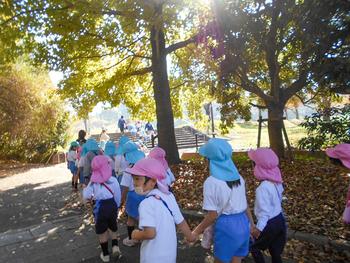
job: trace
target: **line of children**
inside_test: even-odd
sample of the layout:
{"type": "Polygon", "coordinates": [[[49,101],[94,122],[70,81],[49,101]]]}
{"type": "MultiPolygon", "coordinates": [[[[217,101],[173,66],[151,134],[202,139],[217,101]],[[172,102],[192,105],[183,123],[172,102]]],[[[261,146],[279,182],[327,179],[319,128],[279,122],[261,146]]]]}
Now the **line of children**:
{"type": "Polygon", "coordinates": [[[179,207],[173,194],[169,191],[168,187],[164,182],[166,175],[166,171],[160,162],[151,158],[146,158],[139,161],[132,167],[125,170],[130,174],[132,174],[135,190],[139,194],[146,197],[139,205],[139,226],[140,230],[134,230],[132,233],[132,239],[142,241],[140,256],[140,263],[176,263],[177,246],[176,225],[190,243],[195,240],[188,225],[181,213],[179,207]]]}
{"type": "Polygon", "coordinates": [[[248,152],[249,158],[253,161],[254,167],[254,175],[260,183],[256,190],[256,194],[254,212],[257,219],[257,224],[252,230],[252,234],[255,240],[251,247],[251,252],[256,263],[265,263],[264,257],[261,251],[268,249],[271,255],[272,263],[278,263],[282,262],[281,255],[286,244],[287,232],[286,223],[282,211],[282,196],[283,190],[281,172],[278,166],[279,162],[277,155],[270,148],[259,148],[256,150],[252,150],[248,152]]]}
{"type": "MultiPolygon", "coordinates": [[[[135,229],[136,224],[139,217],[138,208],[140,203],[145,197],[136,193],[131,175],[125,171],[122,178],[121,182],[122,190],[122,207],[125,203],[125,209],[128,217],[127,222],[127,227],[128,235],[123,241],[124,246],[134,246],[137,242],[131,238],[132,231],[135,229]]],[[[144,158],[145,154],[141,151],[140,151],[135,143],[131,141],[127,141],[122,147],[122,154],[124,155],[125,159],[128,163],[128,167],[132,167],[136,162],[144,158]]]]}
{"type": "MultiPolygon", "coordinates": [[[[332,162],[338,165],[341,165],[346,168],[350,169],[350,144],[344,143],[343,144],[339,144],[333,148],[330,148],[326,150],[326,154],[331,158],[332,162]]],[[[343,213],[343,217],[342,218],[344,223],[349,224],[350,224],[350,184],[347,192],[345,208],[343,213]]]]}
{"type": "Polygon", "coordinates": [[[101,251],[100,257],[103,262],[110,262],[110,255],[108,249],[108,240],[110,235],[112,242],[112,255],[116,257],[120,254],[117,237],[117,226],[118,208],[120,207],[121,197],[120,187],[116,178],[112,176],[112,170],[107,157],[102,155],[100,155],[93,158],[91,165],[92,172],[91,179],[87,186],[83,191],[83,199],[88,200],[94,199],[95,203],[93,211],[95,222],[95,231],[98,236],[102,252],[101,251]]]}

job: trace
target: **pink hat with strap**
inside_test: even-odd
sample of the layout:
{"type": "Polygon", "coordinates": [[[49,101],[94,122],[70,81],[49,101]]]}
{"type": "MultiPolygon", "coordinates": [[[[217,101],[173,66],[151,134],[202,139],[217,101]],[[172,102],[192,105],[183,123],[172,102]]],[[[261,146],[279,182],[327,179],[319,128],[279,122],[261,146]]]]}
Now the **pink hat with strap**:
{"type": "Polygon", "coordinates": [[[344,166],[350,169],[350,144],[344,143],[336,145],[334,148],[330,148],[326,149],[326,153],[329,157],[340,160],[344,166]]]}
{"type": "Polygon", "coordinates": [[[166,157],[166,153],[165,150],[158,146],[154,148],[149,152],[148,157],[155,159],[162,163],[163,166],[166,171],[169,167],[168,163],[165,158],[166,157]]]}
{"type": "Polygon", "coordinates": [[[168,194],[170,193],[167,185],[163,183],[166,176],[166,171],[163,166],[158,160],[151,158],[145,158],[136,162],[136,163],[132,168],[128,168],[124,171],[133,175],[149,177],[149,178],[156,179],[158,188],[162,193],[168,194]]]}
{"type": "Polygon", "coordinates": [[[109,158],[108,160],[107,156],[102,155],[98,155],[93,158],[91,165],[92,171],[91,182],[98,183],[103,183],[107,181],[112,175],[112,169],[109,163],[109,158]]]}
{"type": "Polygon", "coordinates": [[[279,164],[279,160],[277,156],[274,152],[274,151],[269,148],[259,148],[256,150],[252,150],[248,152],[248,155],[251,160],[255,162],[254,173],[255,177],[260,181],[267,180],[278,183],[283,183],[282,179],[281,172],[278,166],[279,164]]]}

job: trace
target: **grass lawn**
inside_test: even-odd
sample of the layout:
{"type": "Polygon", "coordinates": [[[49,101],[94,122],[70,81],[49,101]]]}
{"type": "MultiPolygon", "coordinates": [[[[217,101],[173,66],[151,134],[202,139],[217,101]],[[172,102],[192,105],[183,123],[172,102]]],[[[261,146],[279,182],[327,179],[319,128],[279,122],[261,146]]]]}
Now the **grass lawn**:
{"type": "MultiPolygon", "coordinates": [[[[232,128],[227,136],[233,139],[230,142],[235,150],[243,149],[256,148],[257,144],[258,130],[258,122],[246,122],[244,123],[238,123],[232,128]]],[[[297,147],[297,141],[306,136],[306,132],[304,128],[300,127],[298,121],[290,121],[286,120],[285,124],[288,136],[290,142],[293,147],[297,147]]],[[[269,143],[267,127],[267,122],[262,128],[261,137],[261,146],[264,147],[269,146],[269,143]]]]}

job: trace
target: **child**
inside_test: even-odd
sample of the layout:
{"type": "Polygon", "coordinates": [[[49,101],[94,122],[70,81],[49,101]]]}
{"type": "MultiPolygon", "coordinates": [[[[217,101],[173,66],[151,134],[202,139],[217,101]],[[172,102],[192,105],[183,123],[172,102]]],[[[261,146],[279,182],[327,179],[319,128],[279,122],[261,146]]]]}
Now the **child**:
{"type": "Polygon", "coordinates": [[[106,144],[110,139],[109,135],[107,133],[105,128],[102,128],[102,131],[100,135],[100,145],[102,150],[105,150],[105,146],[106,144]]]}
{"type": "Polygon", "coordinates": [[[138,194],[146,196],[139,206],[139,226],[140,230],[134,230],[132,234],[133,239],[142,241],[140,256],[140,263],[175,263],[177,250],[176,224],[189,242],[193,242],[195,239],[181,213],[179,207],[173,194],[168,191],[168,186],[162,183],[165,178],[165,170],[162,164],[156,160],[151,158],[147,158],[139,161],[131,168],[127,168],[126,171],[133,176],[134,187],[138,194]]]}
{"type": "Polygon", "coordinates": [[[120,137],[119,142],[117,149],[115,161],[115,170],[119,183],[121,182],[123,174],[128,165],[127,161],[126,161],[124,156],[122,150],[123,145],[130,140],[127,136],[124,135],[120,137]]]}
{"type": "Polygon", "coordinates": [[[167,185],[170,187],[172,186],[172,185],[175,181],[175,177],[170,168],[165,158],[166,156],[166,152],[160,147],[154,147],[149,153],[148,157],[158,160],[163,166],[166,171],[166,176],[165,180],[167,185]]]}
{"type": "Polygon", "coordinates": [[[112,169],[112,176],[116,178],[115,167],[115,159],[117,150],[116,146],[112,141],[108,141],[105,146],[105,149],[104,154],[109,160],[110,165],[112,169]]]}
{"type": "MultiPolygon", "coordinates": [[[[138,211],[138,207],[140,203],[144,198],[144,196],[140,195],[135,192],[132,177],[129,173],[125,172],[124,171],[121,183],[122,187],[122,205],[126,204],[125,205],[125,209],[128,216],[127,222],[127,226],[128,236],[123,241],[124,246],[133,246],[137,243],[131,239],[131,234],[134,229],[139,216],[138,211]]],[[[133,141],[129,141],[122,146],[122,152],[124,155],[129,167],[132,167],[136,162],[145,157],[144,153],[138,150],[137,146],[133,141]]]]}
{"type": "Polygon", "coordinates": [[[83,172],[84,180],[83,187],[87,185],[89,183],[91,175],[91,163],[94,157],[95,157],[100,154],[100,149],[95,139],[91,139],[91,138],[87,140],[83,147],[83,155],[84,159],[83,168],[83,172]]]}
{"type": "Polygon", "coordinates": [[[255,207],[254,210],[257,220],[256,227],[253,227],[252,234],[256,241],[252,244],[251,251],[255,262],[260,263],[265,261],[261,251],[268,249],[272,259],[272,263],[277,263],[282,262],[281,254],[282,254],[286,241],[287,230],[284,216],[283,216],[281,203],[283,190],[281,173],[279,167],[278,168],[279,162],[277,155],[270,148],[258,148],[260,149],[248,151],[249,158],[255,163],[254,174],[257,180],[261,182],[256,191],[255,207]]]}
{"type": "Polygon", "coordinates": [[[106,156],[99,155],[92,160],[91,169],[92,167],[92,174],[91,179],[87,187],[83,191],[83,196],[84,200],[89,200],[94,199],[95,203],[93,212],[95,221],[95,229],[96,233],[99,237],[99,240],[102,251],[100,257],[103,262],[110,262],[110,257],[108,249],[108,245],[109,233],[112,240],[112,256],[120,256],[120,250],[118,246],[117,233],[117,223],[118,209],[121,199],[120,187],[118,181],[112,176],[112,171],[106,156]]]}
{"type": "Polygon", "coordinates": [[[208,227],[214,224],[214,255],[216,262],[240,262],[242,257],[247,256],[249,249],[249,219],[252,223],[252,219],[247,204],[245,185],[245,181],[240,175],[232,160],[232,146],[222,139],[212,138],[206,144],[199,149],[199,154],[209,159],[209,169],[210,175],[204,183],[203,194],[203,209],[208,212],[202,222],[194,229],[193,234],[197,237],[208,227]]]}
{"type": "MultiPolygon", "coordinates": [[[[333,148],[330,148],[326,150],[326,154],[330,157],[335,164],[339,164],[342,165],[347,168],[350,169],[350,144],[344,143],[343,144],[339,144],[333,148]]],[[[350,224],[350,186],[349,186],[346,199],[346,205],[343,214],[343,222],[347,224],[350,224]]]]}
{"type": "Polygon", "coordinates": [[[76,161],[77,159],[77,148],[79,147],[79,143],[75,141],[71,142],[69,150],[67,154],[67,165],[72,174],[72,187],[76,189],[77,189],[77,175],[76,177],[77,171],[76,161]]]}

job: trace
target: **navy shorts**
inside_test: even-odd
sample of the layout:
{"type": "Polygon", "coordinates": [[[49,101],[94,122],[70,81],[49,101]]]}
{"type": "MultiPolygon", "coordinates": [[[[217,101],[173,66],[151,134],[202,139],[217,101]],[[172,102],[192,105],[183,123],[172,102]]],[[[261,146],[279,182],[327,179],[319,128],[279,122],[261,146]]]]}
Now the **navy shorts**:
{"type": "Polygon", "coordinates": [[[96,202],[93,211],[95,222],[95,228],[96,234],[102,234],[108,230],[109,229],[113,232],[117,232],[117,226],[118,208],[114,198],[110,198],[112,199],[100,200],[96,200],[96,202]]]}

